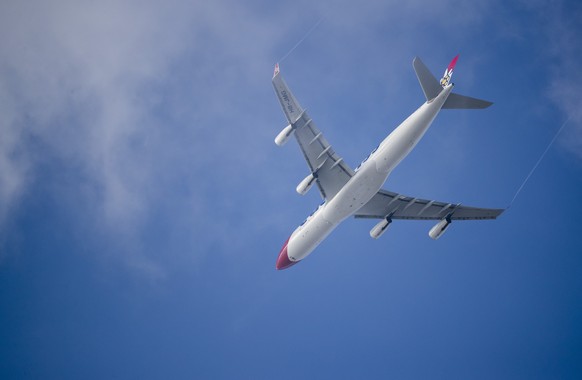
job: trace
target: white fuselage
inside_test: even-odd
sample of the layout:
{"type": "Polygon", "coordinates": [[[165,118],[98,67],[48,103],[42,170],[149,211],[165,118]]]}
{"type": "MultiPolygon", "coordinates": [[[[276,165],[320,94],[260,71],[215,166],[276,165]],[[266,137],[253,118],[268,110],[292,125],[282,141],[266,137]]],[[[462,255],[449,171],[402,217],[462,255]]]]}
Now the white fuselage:
{"type": "Polygon", "coordinates": [[[291,262],[297,262],[308,256],[341,222],[353,214],[370,200],[381,188],[391,171],[407,156],[420,140],[428,129],[452,90],[452,84],[450,84],[434,99],[423,104],[391,133],[387,137],[371,155],[360,165],[355,174],[333,199],[324,203],[300,226],[293,233],[290,237],[287,244],[287,256],[291,262]]]}

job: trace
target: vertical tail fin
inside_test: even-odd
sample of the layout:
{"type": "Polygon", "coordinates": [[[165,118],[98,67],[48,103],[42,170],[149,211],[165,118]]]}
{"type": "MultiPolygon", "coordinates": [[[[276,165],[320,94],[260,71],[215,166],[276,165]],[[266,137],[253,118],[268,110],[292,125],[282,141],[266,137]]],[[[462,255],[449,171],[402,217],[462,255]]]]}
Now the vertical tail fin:
{"type": "Polygon", "coordinates": [[[458,55],[454,57],[445,71],[443,75],[443,77],[440,81],[440,83],[443,88],[447,86],[450,82],[453,72],[453,70],[457,62],[459,55],[458,53],[458,55]]]}

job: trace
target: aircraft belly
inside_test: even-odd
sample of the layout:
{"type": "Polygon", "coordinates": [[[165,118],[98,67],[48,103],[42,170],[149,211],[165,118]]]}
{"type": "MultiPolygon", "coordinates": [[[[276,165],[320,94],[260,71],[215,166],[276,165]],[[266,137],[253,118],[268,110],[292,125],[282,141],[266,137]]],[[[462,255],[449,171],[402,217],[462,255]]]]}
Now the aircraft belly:
{"type": "Polygon", "coordinates": [[[457,60],[458,54],[451,62],[439,83],[417,56],[414,60],[413,65],[427,101],[409,116],[382,141],[354,171],[338,156],[291,93],[281,75],[276,64],[272,82],[277,96],[289,124],[275,138],[276,145],[283,145],[290,135],[294,133],[310,169],[309,176],[304,179],[297,188],[298,193],[303,194],[316,182],[325,201],[301,225],[296,228],[280,250],[276,263],[276,269],[285,269],[306,258],[342,221],[351,216],[383,219],[370,232],[371,237],[376,239],[384,232],[393,219],[443,219],[428,233],[433,239],[439,238],[452,219],[495,219],[503,210],[459,206],[409,197],[381,190],[390,173],[413,149],[423,137],[442,108],[485,108],[493,103],[452,93],[453,84],[449,82],[457,60]]]}
{"type": "Polygon", "coordinates": [[[410,152],[426,132],[440,109],[442,103],[450,91],[450,89],[431,103],[425,103],[390,134],[380,146],[378,150],[358,171],[329,203],[323,212],[324,218],[333,223],[339,223],[353,214],[364,205],[378,192],[390,173],[410,152]]]}
{"type": "Polygon", "coordinates": [[[394,169],[412,150],[420,140],[429,128],[440,109],[439,103],[425,103],[389,135],[381,145],[381,149],[377,153],[376,168],[379,172],[388,173],[394,169]]]}
{"type": "Polygon", "coordinates": [[[353,214],[370,200],[379,190],[387,178],[387,174],[378,172],[373,161],[368,161],[358,172],[329,203],[323,212],[324,218],[333,223],[339,223],[353,214]]]}
{"type": "Polygon", "coordinates": [[[287,246],[288,251],[288,255],[291,261],[298,261],[303,259],[309,255],[335,228],[337,224],[332,223],[324,218],[323,214],[320,212],[315,215],[303,225],[298,228],[292,235],[287,246]]]}
{"type": "Polygon", "coordinates": [[[408,133],[397,134],[387,141],[382,150],[378,155],[378,157],[375,161],[377,171],[383,173],[389,173],[411,152],[421,138],[428,127],[428,125],[419,126],[420,131],[416,130],[404,131],[408,133]]]}

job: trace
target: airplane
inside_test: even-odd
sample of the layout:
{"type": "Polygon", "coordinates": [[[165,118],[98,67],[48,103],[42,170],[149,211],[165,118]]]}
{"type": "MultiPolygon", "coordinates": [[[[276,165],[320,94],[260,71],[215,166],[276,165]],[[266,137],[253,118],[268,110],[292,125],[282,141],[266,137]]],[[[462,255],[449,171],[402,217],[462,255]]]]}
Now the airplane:
{"type": "Polygon", "coordinates": [[[421,199],[381,189],[391,172],[414,148],[426,132],[441,109],[485,109],[493,103],[452,92],[454,84],[450,82],[459,54],[451,62],[445,71],[442,79],[438,81],[418,56],[413,59],[413,67],[426,99],[424,103],[385,138],[355,170],[351,169],[335,151],[291,92],[281,75],[279,65],[276,64],[272,81],[277,96],[289,124],[275,138],[276,145],[282,146],[294,135],[311,171],[297,186],[296,191],[303,196],[316,182],[324,202],[294,231],[284,244],[276,260],[276,270],[288,268],[304,259],[347,217],[381,219],[370,231],[371,238],[377,239],[385,232],[393,220],[438,220],[437,224],[429,230],[429,236],[435,240],[442,236],[454,220],[478,220],[495,219],[505,210],[471,207],[452,203],[421,199]]]}

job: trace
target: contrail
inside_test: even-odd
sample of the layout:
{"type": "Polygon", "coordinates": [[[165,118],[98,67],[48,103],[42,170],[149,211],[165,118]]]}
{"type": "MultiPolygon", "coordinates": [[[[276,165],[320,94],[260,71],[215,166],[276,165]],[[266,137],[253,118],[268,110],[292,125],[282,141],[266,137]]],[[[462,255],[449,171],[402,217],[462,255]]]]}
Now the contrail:
{"type": "Polygon", "coordinates": [[[310,34],[314,31],[321,22],[323,19],[323,17],[321,17],[298,42],[277,62],[280,63],[288,57],[304,40],[308,38],[310,34]]]}
{"type": "Polygon", "coordinates": [[[571,117],[569,117],[562,125],[548,145],[545,150],[540,157],[523,182],[516,192],[512,200],[507,208],[511,207],[517,197],[529,179],[540,164],[552,145],[566,125],[569,121],[571,117]]]}

